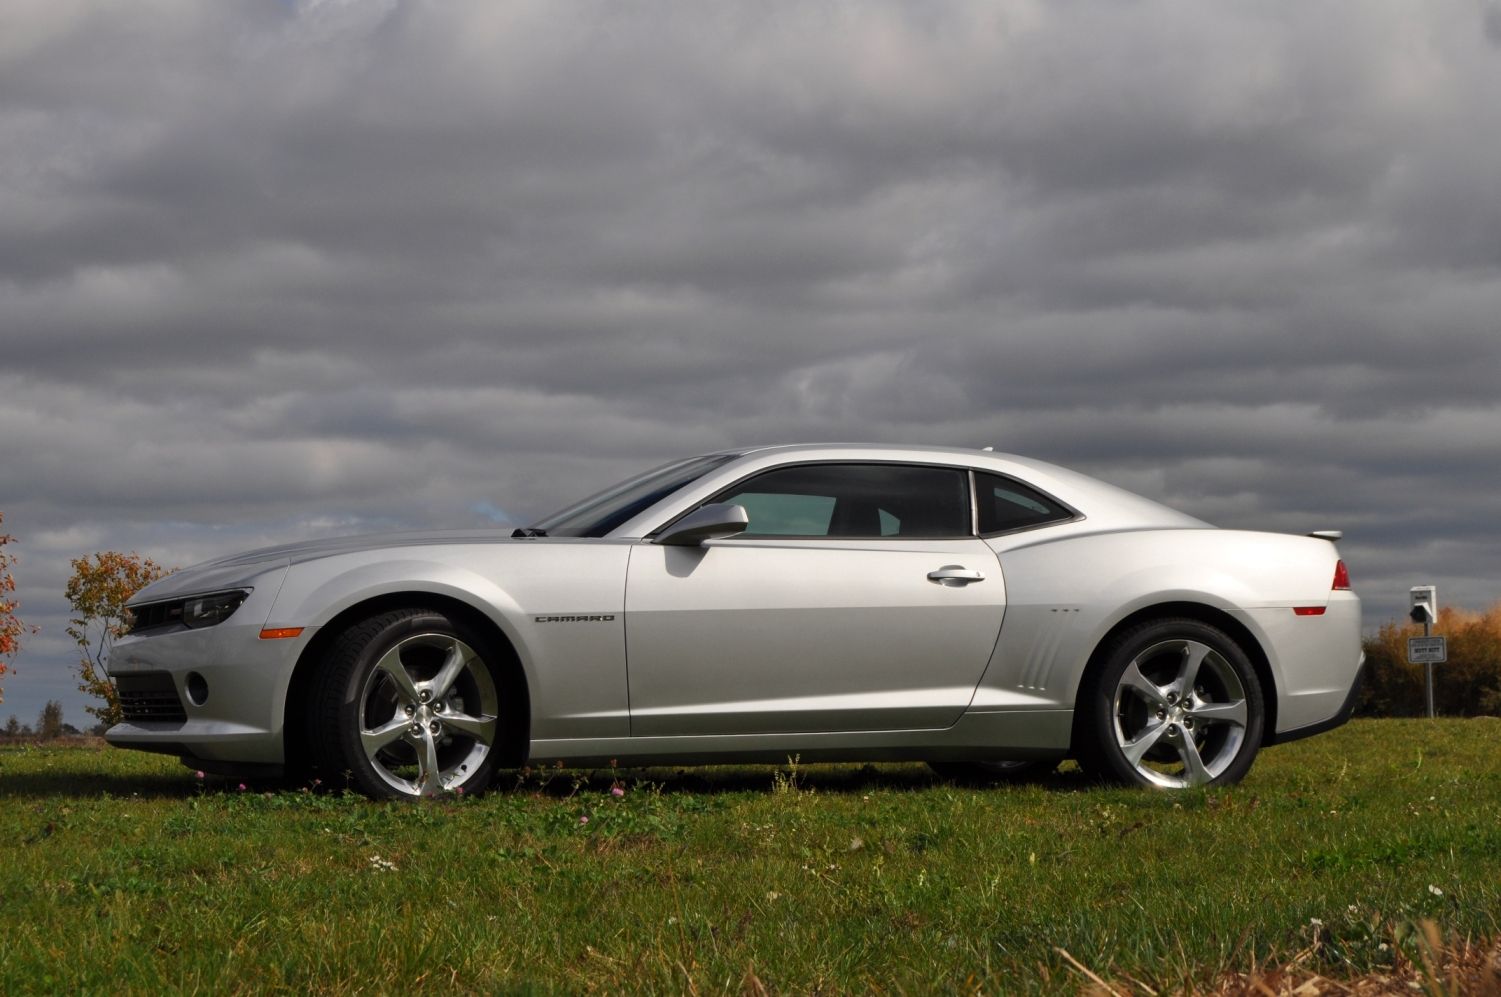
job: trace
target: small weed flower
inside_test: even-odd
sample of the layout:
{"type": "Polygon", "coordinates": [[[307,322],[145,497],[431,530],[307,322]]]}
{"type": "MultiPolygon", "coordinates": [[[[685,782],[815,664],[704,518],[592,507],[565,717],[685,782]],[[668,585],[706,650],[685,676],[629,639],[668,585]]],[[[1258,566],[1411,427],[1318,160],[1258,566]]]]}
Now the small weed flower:
{"type": "Polygon", "coordinates": [[[376,855],[369,856],[369,863],[372,869],[383,872],[397,871],[399,867],[392,861],[376,855]]]}
{"type": "Polygon", "coordinates": [[[206,776],[205,772],[202,770],[197,770],[194,774],[196,779],[201,782],[205,780],[206,776]]]}
{"type": "Polygon", "coordinates": [[[620,798],[624,796],[625,792],[624,788],[618,785],[616,785],[611,787],[610,794],[616,798],[620,798]]]}
{"type": "Polygon", "coordinates": [[[1445,893],[1440,887],[1430,884],[1427,888],[1430,893],[1435,896],[1441,896],[1445,893]]]}
{"type": "Polygon", "coordinates": [[[585,825],[589,823],[589,819],[588,815],[581,815],[579,819],[579,825],[585,825]]]}
{"type": "Polygon", "coordinates": [[[461,798],[465,792],[464,787],[460,786],[455,788],[455,794],[461,798]]]}
{"type": "Polygon", "coordinates": [[[238,790],[242,792],[246,791],[248,787],[245,783],[241,782],[238,786],[238,790]]]}

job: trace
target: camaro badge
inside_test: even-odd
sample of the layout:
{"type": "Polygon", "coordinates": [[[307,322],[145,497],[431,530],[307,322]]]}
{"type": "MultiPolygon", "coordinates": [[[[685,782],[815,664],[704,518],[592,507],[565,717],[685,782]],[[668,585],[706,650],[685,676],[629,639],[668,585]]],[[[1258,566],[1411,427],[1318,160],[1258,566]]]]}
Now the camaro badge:
{"type": "Polygon", "coordinates": [[[587,615],[544,615],[534,617],[534,621],[538,623],[604,622],[615,621],[615,614],[589,614],[587,615]]]}

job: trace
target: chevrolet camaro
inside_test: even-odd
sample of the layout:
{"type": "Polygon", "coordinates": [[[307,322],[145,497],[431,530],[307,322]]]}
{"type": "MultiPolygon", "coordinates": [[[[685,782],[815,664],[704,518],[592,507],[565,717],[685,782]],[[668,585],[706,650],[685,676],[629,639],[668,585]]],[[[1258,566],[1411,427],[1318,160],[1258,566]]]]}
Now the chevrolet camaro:
{"type": "Polygon", "coordinates": [[[1046,462],[984,450],[870,445],[799,445],[730,450],[673,462],[621,483],[521,530],[400,534],[320,540],[238,554],[179,571],[142,589],[130,602],[131,626],[107,661],[125,718],[106,735],[117,746],[174,754],[192,767],[225,774],[318,777],[382,798],[482,790],[500,769],[526,765],[689,764],[831,760],[921,760],[955,778],[1003,779],[1044,774],[1068,757],[1099,778],[1170,789],[1242,779],[1260,747],[1315,734],[1349,718],[1363,668],[1359,604],[1330,532],[1295,535],[1220,529],[1132,493],[1046,462]]]}

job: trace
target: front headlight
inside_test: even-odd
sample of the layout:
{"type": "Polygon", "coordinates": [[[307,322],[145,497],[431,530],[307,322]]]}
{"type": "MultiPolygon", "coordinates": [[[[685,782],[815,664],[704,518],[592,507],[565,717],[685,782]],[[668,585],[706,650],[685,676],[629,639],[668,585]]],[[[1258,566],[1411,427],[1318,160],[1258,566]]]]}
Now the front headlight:
{"type": "Polygon", "coordinates": [[[183,628],[207,628],[222,622],[233,614],[249,595],[251,589],[236,589],[192,597],[145,604],[129,607],[127,633],[137,635],[174,632],[183,628]]]}
{"type": "Polygon", "coordinates": [[[183,605],[181,623],[190,628],[200,628],[216,625],[231,616],[245,600],[249,593],[244,590],[234,590],[186,599],[183,605]]]}

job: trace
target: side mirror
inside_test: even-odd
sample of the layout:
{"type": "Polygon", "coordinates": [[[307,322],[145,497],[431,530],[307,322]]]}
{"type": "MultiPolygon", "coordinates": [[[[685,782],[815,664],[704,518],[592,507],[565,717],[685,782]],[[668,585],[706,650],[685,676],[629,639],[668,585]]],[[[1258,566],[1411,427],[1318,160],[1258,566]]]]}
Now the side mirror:
{"type": "Polygon", "coordinates": [[[745,531],[749,524],[749,517],[744,507],[737,504],[710,504],[698,508],[669,527],[656,539],[659,544],[677,546],[699,546],[705,541],[733,536],[745,531]]]}

